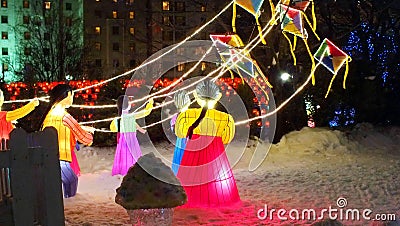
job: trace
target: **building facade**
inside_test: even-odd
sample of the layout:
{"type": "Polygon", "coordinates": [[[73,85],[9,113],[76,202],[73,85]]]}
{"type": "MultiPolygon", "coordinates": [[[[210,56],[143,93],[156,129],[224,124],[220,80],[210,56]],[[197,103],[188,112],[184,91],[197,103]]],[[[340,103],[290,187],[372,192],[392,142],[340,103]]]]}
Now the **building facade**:
{"type": "MultiPolygon", "coordinates": [[[[85,44],[86,48],[84,61],[86,77],[91,79],[109,77],[125,72],[137,66],[154,53],[165,47],[169,46],[182,40],[193,32],[218,12],[216,8],[215,1],[209,0],[178,0],[174,1],[170,0],[84,0],[84,8],[85,44]]],[[[204,39],[209,40],[208,34],[215,32],[215,25],[213,24],[191,39],[204,39]]],[[[182,72],[184,71],[184,67],[182,66],[175,69],[182,72]]]]}
{"type": "Polygon", "coordinates": [[[32,0],[1,0],[0,16],[1,18],[0,29],[2,36],[0,43],[1,53],[1,63],[2,81],[8,82],[22,79],[43,80],[48,80],[65,79],[65,76],[71,74],[75,69],[76,62],[81,60],[77,54],[73,60],[69,56],[72,51],[83,48],[83,0],[54,0],[50,1],[32,0]],[[39,76],[32,79],[31,76],[39,76]]]}

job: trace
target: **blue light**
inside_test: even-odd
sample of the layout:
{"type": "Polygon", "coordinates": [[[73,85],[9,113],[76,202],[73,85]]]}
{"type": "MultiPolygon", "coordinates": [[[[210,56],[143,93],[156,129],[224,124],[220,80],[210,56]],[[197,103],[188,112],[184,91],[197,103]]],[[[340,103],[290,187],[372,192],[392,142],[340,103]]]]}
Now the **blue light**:
{"type": "Polygon", "coordinates": [[[377,32],[378,28],[376,29],[365,22],[361,24],[361,29],[353,31],[350,34],[347,43],[342,49],[349,54],[352,58],[359,59],[365,58],[364,55],[368,55],[368,63],[371,65],[376,65],[375,71],[378,76],[380,74],[383,82],[382,85],[383,86],[387,85],[388,79],[392,76],[397,76],[391,73],[397,73],[399,65],[390,65],[389,61],[394,55],[398,53],[399,49],[398,45],[395,41],[395,32],[391,31],[386,31],[386,33],[377,32]],[[391,70],[392,67],[397,67],[396,70],[391,70]]]}
{"type": "Polygon", "coordinates": [[[339,108],[334,112],[335,114],[332,119],[329,123],[330,127],[347,126],[355,123],[355,119],[354,121],[355,115],[356,113],[355,108],[347,108],[341,109],[339,108]]]}

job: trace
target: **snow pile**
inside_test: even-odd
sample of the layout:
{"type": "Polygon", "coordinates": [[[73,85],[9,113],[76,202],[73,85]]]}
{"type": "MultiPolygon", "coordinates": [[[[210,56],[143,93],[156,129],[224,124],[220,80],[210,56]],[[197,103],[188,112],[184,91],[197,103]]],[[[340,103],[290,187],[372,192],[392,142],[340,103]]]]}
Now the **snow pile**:
{"type": "MultiPolygon", "coordinates": [[[[242,201],[242,206],[229,209],[204,209],[176,208],[174,214],[173,225],[289,225],[293,224],[302,225],[311,225],[314,221],[281,221],[276,219],[261,221],[257,218],[257,210],[267,204],[269,208],[295,208],[299,209],[310,208],[320,209],[330,207],[335,208],[337,199],[342,196],[348,200],[348,208],[372,209],[374,213],[396,213],[398,220],[400,215],[400,127],[376,127],[365,123],[357,125],[350,131],[339,131],[326,128],[306,128],[286,134],[278,144],[270,145],[252,139],[243,148],[242,143],[237,140],[229,146],[228,156],[236,153],[237,164],[231,163],[242,201]],[[265,151],[270,150],[267,156],[259,168],[253,172],[248,172],[248,166],[256,148],[265,151]]],[[[81,167],[82,174],[79,178],[78,193],[76,197],[64,199],[66,221],[66,225],[129,225],[129,217],[124,208],[114,203],[115,191],[121,184],[122,176],[110,176],[114,156],[115,148],[104,148],[84,147],[76,153],[81,167]]],[[[172,160],[173,145],[165,142],[154,144],[166,160],[172,160]]],[[[337,220],[346,225],[384,225],[383,222],[353,221],[347,221],[337,220]]],[[[142,141],[141,146],[143,154],[148,153],[150,149],[146,143],[142,141]]]]}
{"type": "Polygon", "coordinates": [[[280,141],[275,147],[278,151],[283,152],[296,152],[312,154],[324,152],[332,153],[343,152],[350,152],[358,148],[358,144],[350,140],[345,133],[337,130],[333,130],[325,128],[313,128],[305,127],[299,131],[290,132],[289,134],[284,135],[280,141]]]}

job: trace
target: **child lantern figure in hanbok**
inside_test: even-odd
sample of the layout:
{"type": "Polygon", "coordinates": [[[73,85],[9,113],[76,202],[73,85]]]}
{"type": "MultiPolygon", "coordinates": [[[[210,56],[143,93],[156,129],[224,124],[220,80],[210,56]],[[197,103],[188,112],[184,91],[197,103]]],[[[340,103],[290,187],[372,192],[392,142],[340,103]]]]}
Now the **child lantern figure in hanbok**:
{"type": "Polygon", "coordinates": [[[187,206],[192,207],[216,207],[229,206],[239,202],[240,200],[235,180],[224,148],[224,144],[228,144],[233,138],[235,131],[234,121],[231,115],[217,110],[213,109],[215,105],[221,97],[221,94],[218,87],[211,81],[206,80],[199,83],[196,87],[194,95],[198,103],[202,108],[197,108],[189,109],[178,116],[175,127],[176,135],[181,138],[187,137],[187,143],[185,149],[177,175],[185,189],[188,199],[187,206]]]}
{"type": "Polygon", "coordinates": [[[154,100],[150,99],[144,110],[134,113],[128,113],[131,108],[131,104],[129,103],[128,96],[122,95],[117,99],[118,114],[120,117],[120,119],[114,119],[110,126],[111,131],[118,132],[117,139],[117,147],[114,160],[112,171],[112,175],[121,174],[119,175],[125,176],[130,167],[134,165],[142,154],[136,135],[136,129],[142,133],[147,132],[136,123],[136,119],[142,118],[150,114],[152,110],[153,106],[153,101],[154,100]]]}
{"type": "MultiPolygon", "coordinates": [[[[20,108],[16,109],[12,111],[0,111],[0,142],[1,140],[2,139],[9,140],[9,135],[13,128],[12,122],[19,119],[24,117],[30,113],[32,111],[39,105],[39,102],[36,98],[29,103],[20,108]]],[[[4,96],[2,91],[0,89],[0,108],[1,108],[4,102],[4,96]]]]}
{"type": "Polygon", "coordinates": [[[54,127],[57,131],[58,135],[59,153],[61,172],[61,176],[64,192],[64,197],[67,198],[75,196],[78,184],[78,178],[71,166],[71,162],[73,161],[72,152],[75,147],[77,140],[86,145],[91,145],[93,141],[94,128],[91,127],[81,126],[78,123],[66,110],[68,108],[73,104],[73,93],[71,87],[66,84],[59,84],[50,91],[50,103],[43,116],[42,120],[40,121],[41,129],[48,127],[54,127]]]}
{"type": "MultiPolygon", "coordinates": [[[[172,118],[170,123],[171,127],[171,131],[175,131],[174,128],[175,128],[176,120],[179,114],[186,111],[188,108],[190,104],[190,98],[186,90],[181,90],[175,94],[174,97],[174,103],[177,108],[178,112],[172,118]]],[[[184,151],[186,144],[186,136],[185,138],[181,138],[177,137],[173,156],[172,166],[171,168],[175,175],[177,174],[179,167],[184,151]]]]}

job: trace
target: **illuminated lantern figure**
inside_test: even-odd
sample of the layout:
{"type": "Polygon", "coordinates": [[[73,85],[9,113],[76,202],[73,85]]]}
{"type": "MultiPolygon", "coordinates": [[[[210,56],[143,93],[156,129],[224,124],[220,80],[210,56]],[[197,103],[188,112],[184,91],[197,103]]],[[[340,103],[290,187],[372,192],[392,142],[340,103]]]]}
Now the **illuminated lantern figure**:
{"type": "MultiPolygon", "coordinates": [[[[70,164],[72,169],[78,177],[79,175],[80,177],[80,167],[74,150],[73,148],[71,152],[72,160],[70,164]]],[[[78,152],[80,149],[80,147],[78,141],[75,146],[75,148],[78,152]]]]}
{"type": "Polygon", "coordinates": [[[316,53],[314,54],[314,58],[323,65],[330,71],[334,74],[330,82],[325,98],[327,97],[331,88],[333,82],[337,74],[337,73],[343,65],[344,64],[346,64],[346,68],[344,76],[343,84],[343,88],[346,89],[345,83],[347,78],[348,70],[348,64],[351,60],[350,56],[349,56],[330,41],[328,39],[324,39],[316,53]]]}
{"type": "Polygon", "coordinates": [[[236,5],[238,5],[250,13],[255,17],[256,23],[259,33],[261,40],[265,46],[266,42],[262,34],[262,29],[258,19],[259,19],[261,12],[260,10],[264,0],[234,0],[233,7],[232,26],[233,32],[236,33],[236,5]]]}
{"type": "Polygon", "coordinates": [[[218,87],[212,82],[207,80],[199,83],[196,87],[194,95],[198,103],[202,108],[193,108],[179,114],[175,127],[176,135],[181,138],[187,137],[187,142],[177,176],[185,190],[188,198],[187,207],[216,207],[229,206],[234,204],[240,202],[237,186],[223,145],[230,143],[234,136],[235,130],[234,120],[231,115],[214,109],[214,106],[222,96],[218,87]]]}
{"type": "MultiPolygon", "coordinates": [[[[178,113],[174,115],[174,116],[171,120],[170,125],[171,123],[171,130],[174,131],[175,123],[176,125],[176,120],[179,114],[180,113],[185,112],[188,108],[191,102],[188,94],[185,90],[181,90],[174,95],[174,103],[178,110],[178,113]]],[[[172,165],[172,170],[176,176],[178,171],[184,151],[186,144],[186,138],[183,138],[177,137],[173,156],[172,165]]]]}
{"type": "MultiPolygon", "coordinates": [[[[25,116],[35,109],[35,107],[39,105],[39,101],[36,99],[31,101],[31,102],[20,108],[16,109],[12,111],[0,111],[0,129],[1,127],[0,135],[0,139],[4,139],[7,140],[9,139],[9,135],[10,133],[13,129],[12,121],[14,121],[24,117],[25,116]]],[[[0,108],[1,108],[4,102],[4,96],[2,91],[0,89],[0,108]]]]}
{"type": "Polygon", "coordinates": [[[146,106],[144,110],[136,113],[128,113],[131,108],[131,104],[129,103],[128,96],[123,95],[118,98],[117,103],[119,119],[114,119],[110,126],[111,131],[118,132],[117,139],[117,145],[112,171],[112,175],[117,175],[119,174],[123,176],[127,173],[130,167],[136,163],[138,159],[142,154],[136,135],[137,130],[144,134],[147,131],[143,129],[136,123],[136,119],[142,118],[150,114],[152,110],[153,106],[153,102],[152,98],[146,106]]]}
{"type": "Polygon", "coordinates": [[[72,152],[75,147],[77,140],[86,145],[91,145],[93,141],[94,128],[79,125],[77,121],[65,110],[73,104],[73,93],[71,87],[66,84],[57,84],[50,92],[50,100],[49,105],[40,121],[41,129],[48,127],[54,127],[57,131],[58,135],[59,153],[61,172],[61,177],[64,190],[64,197],[67,198],[75,196],[77,190],[78,178],[71,166],[72,156],[72,152]]]}

